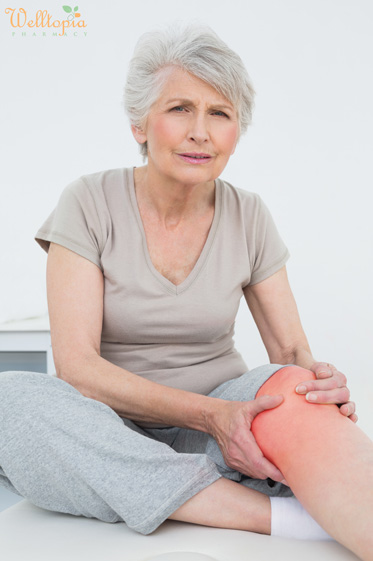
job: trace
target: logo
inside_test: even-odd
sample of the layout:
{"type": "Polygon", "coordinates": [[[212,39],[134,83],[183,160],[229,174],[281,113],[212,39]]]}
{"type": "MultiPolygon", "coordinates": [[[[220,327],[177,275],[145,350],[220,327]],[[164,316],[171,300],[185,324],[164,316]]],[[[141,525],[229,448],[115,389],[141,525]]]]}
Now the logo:
{"type": "Polygon", "coordinates": [[[5,8],[5,14],[9,15],[9,21],[13,37],[17,35],[25,37],[28,36],[40,37],[53,36],[65,37],[72,36],[87,36],[87,31],[85,31],[87,24],[82,17],[78,6],[73,7],[65,5],[61,7],[65,13],[61,14],[61,18],[56,18],[46,10],[39,9],[34,15],[29,15],[24,8],[5,8]]]}
{"type": "Polygon", "coordinates": [[[75,17],[80,17],[81,14],[76,12],[78,12],[78,6],[75,7],[74,10],[69,6],[63,6],[64,11],[70,14],[69,15],[67,18],[68,21],[70,21],[74,20],[75,17]]]}

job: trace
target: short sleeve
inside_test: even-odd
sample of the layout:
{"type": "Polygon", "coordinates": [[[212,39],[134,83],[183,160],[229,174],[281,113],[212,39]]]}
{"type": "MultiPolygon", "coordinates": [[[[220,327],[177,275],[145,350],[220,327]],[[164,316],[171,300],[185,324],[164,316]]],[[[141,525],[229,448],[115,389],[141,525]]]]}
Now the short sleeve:
{"type": "Polygon", "coordinates": [[[261,198],[257,195],[256,205],[257,204],[255,220],[255,233],[254,260],[252,266],[251,278],[249,284],[254,285],[266,279],[281,269],[286,263],[290,255],[288,249],[280,236],[271,214],[261,198]]]}
{"type": "Polygon", "coordinates": [[[102,269],[101,258],[103,239],[102,229],[94,195],[86,182],[81,178],[67,186],[63,191],[57,206],[35,235],[35,239],[45,251],[49,250],[50,242],[58,244],[72,251],[89,260],[102,269]]]}

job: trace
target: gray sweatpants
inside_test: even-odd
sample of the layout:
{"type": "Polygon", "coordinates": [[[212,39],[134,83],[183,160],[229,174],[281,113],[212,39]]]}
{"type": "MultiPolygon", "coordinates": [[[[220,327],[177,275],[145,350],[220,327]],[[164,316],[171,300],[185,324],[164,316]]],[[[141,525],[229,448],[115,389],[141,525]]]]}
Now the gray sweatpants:
{"type": "MultiPolygon", "coordinates": [[[[46,374],[27,372],[2,372],[0,376],[0,484],[26,498],[36,505],[45,509],[100,519],[107,522],[124,521],[131,529],[144,534],[149,534],[191,497],[223,476],[269,495],[292,496],[290,489],[278,483],[251,479],[227,467],[215,440],[207,434],[192,430],[176,428],[144,429],[119,416],[105,404],[85,397],[68,383],[46,374]]],[[[267,365],[253,370],[216,388],[210,396],[241,401],[252,400],[263,383],[283,365],[267,365]]]]}

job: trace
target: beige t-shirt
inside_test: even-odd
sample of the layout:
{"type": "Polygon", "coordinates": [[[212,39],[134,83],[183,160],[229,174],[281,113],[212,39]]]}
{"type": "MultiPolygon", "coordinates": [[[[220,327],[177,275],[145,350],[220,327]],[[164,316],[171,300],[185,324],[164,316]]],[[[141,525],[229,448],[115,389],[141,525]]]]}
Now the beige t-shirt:
{"type": "Polygon", "coordinates": [[[132,168],[126,169],[121,168],[99,172],[83,176],[66,187],[56,208],[37,233],[36,240],[48,252],[49,242],[60,244],[94,263],[102,270],[104,277],[104,312],[101,342],[101,356],[111,362],[141,376],[169,386],[206,394],[224,381],[237,377],[248,370],[233,341],[235,319],[244,287],[262,281],[279,270],[287,261],[289,254],[278,233],[270,214],[258,195],[234,187],[218,178],[215,182],[215,214],[204,248],[193,270],[185,280],[177,286],[161,275],[153,266],[147,247],[145,234],[137,203],[132,168]]]}

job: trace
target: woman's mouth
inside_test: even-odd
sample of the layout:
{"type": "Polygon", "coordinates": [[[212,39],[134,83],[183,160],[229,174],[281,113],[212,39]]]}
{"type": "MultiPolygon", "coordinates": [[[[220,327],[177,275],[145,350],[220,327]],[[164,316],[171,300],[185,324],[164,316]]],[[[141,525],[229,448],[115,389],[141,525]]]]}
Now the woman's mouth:
{"type": "Polygon", "coordinates": [[[192,152],[194,153],[184,153],[176,154],[180,157],[185,161],[192,164],[204,164],[209,162],[212,158],[212,156],[208,154],[202,153],[198,153],[192,152]]]}

